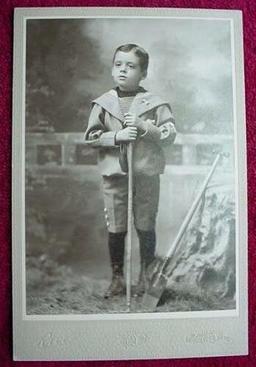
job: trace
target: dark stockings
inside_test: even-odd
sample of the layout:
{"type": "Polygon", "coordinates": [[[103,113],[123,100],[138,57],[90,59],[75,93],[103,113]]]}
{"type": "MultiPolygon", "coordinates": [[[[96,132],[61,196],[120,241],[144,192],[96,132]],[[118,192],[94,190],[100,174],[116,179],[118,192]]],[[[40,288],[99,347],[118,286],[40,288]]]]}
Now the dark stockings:
{"type": "Polygon", "coordinates": [[[124,253],[125,241],[126,232],[115,233],[109,232],[109,236],[108,241],[110,255],[111,263],[113,269],[116,274],[123,274],[124,257],[124,253]]]}
{"type": "MultiPolygon", "coordinates": [[[[123,274],[124,256],[125,240],[126,232],[115,233],[109,232],[109,236],[108,241],[111,263],[112,267],[115,271],[115,273],[123,274]]],[[[141,263],[143,262],[146,268],[154,259],[155,253],[156,241],[156,237],[155,230],[144,231],[137,229],[138,236],[140,245],[140,253],[141,263]]]]}
{"type": "Polygon", "coordinates": [[[155,257],[156,239],[155,229],[148,231],[144,231],[137,229],[140,245],[140,250],[141,264],[143,261],[146,267],[154,260],[155,257]]]}

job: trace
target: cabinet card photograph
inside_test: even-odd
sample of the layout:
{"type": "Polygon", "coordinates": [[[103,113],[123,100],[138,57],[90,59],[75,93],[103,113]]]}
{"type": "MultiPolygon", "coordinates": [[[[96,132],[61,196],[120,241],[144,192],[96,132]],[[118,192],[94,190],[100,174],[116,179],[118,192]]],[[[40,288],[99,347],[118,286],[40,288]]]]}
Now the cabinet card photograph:
{"type": "Polygon", "coordinates": [[[225,11],[186,9],[78,8],[20,9],[15,10],[13,121],[13,272],[14,356],[16,360],[51,360],[144,359],[247,354],[247,244],[245,123],[243,69],[242,20],[240,11],[225,11]]]}

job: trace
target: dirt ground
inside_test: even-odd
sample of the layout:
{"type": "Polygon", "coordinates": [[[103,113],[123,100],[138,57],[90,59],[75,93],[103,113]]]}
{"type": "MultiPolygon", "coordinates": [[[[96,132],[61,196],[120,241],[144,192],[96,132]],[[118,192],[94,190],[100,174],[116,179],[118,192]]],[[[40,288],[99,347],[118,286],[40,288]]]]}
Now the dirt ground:
{"type": "MultiPolygon", "coordinates": [[[[127,312],[126,296],[116,296],[111,299],[104,299],[104,294],[109,284],[108,279],[97,279],[74,272],[71,266],[64,265],[60,265],[43,254],[39,257],[27,257],[27,314],[77,314],[120,313],[127,312]]],[[[151,312],[168,312],[191,311],[234,308],[234,303],[233,299],[220,300],[197,295],[183,293],[179,290],[173,288],[165,291],[156,309],[151,312]]],[[[150,311],[142,306],[142,297],[132,297],[130,312],[136,313],[150,311]]]]}

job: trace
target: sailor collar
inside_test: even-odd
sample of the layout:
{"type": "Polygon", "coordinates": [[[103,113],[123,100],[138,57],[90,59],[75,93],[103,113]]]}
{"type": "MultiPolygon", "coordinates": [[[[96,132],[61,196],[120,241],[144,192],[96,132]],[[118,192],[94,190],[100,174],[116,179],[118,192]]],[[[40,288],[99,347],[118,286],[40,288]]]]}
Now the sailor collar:
{"type": "MultiPolygon", "coordinates": [[[[139,117],[145,113],[159,106],[166,105],[170,108],[169,103],[163,100],[158,96],[154,95],[146,90],[142,92],[138,92],[135,96],[130,107],[130,113],[135,113],[139,117]]],[[[116,89],[112,89],[104,94],[91,102],[94,104],[98,104],[104,109],[112,115],[118,119],[123,122],[124,121],[124,117],[120,109],[120,106],[118,100],[118,95],[116,89]]]]}

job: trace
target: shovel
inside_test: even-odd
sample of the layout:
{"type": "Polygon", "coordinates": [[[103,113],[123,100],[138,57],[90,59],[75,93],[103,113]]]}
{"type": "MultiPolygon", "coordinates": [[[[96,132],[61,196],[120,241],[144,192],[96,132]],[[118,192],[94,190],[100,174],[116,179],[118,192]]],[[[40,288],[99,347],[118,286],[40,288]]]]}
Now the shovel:
{"type": "Polygon", "coordinates": [[[182,224],[177,234],[171,247],[165,257],[158,266],[156,270],[155,274],[150,281],[148,288],[145,293],[142,300],[142,308],[150,311],[154,311],[166,287],[170,273],[170,263],[173,267],[176,263],[178,259],[174,257],[182,248],[182,244],[181,240],[196,210],[211,178],[221,157],[223,154],[219,153],[216,157],[209,172],[204,181],[198,194],[195,199],[182,224]]]}

